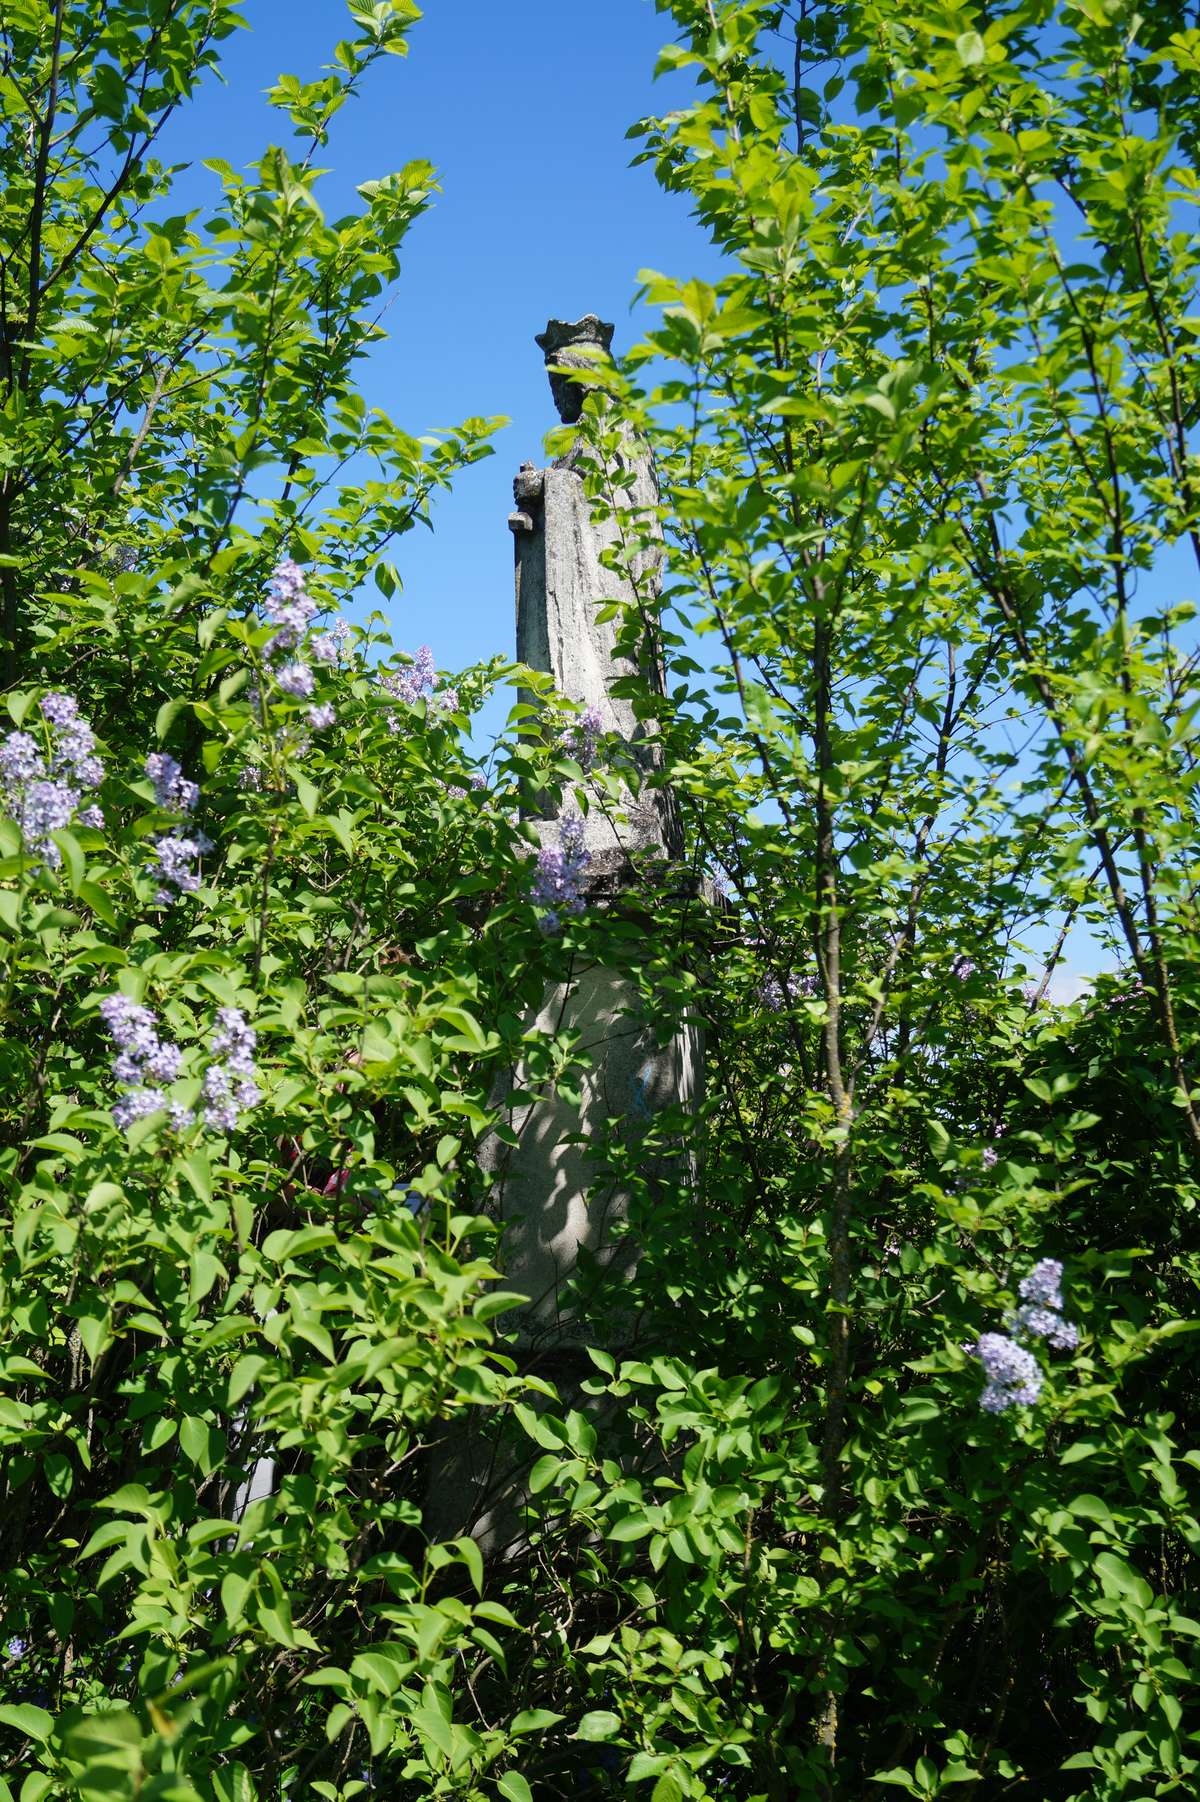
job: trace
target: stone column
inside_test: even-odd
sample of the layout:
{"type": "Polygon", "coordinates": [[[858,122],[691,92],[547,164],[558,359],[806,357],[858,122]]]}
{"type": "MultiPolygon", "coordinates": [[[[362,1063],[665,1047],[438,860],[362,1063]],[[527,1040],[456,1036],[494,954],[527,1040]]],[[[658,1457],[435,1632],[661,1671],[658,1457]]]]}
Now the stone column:
{"type": "MultiPolygon", "coordinates": [[[[690,1030],[660,1045],[640,1012],[635,986],[616,970],[594,965],[549,990],[535,1024],[540,1031],[574,1030],[592,1060],[579,1086],[579,1103],[546,1093],[511,1110],[508,1123],[520,1140],[515,1148],[493,1139],[483,1147],[483,1162],[495,1173],[494,1202],[506,1226],[502,1247],[506,1283],[532,1298],[521,1322],[521,1336],[532,1345],[562,1347],[585,1334],[565,1295],[585,1253],[590,1282],[627,1275],[636,1257],[633,1242],[612,1232],[625,1217],[628,1197],[596,1177],[597,1156],[613,1133],[634,1144],[653,1115],[673,1103],[691,1107],[698,1096],[700,1046],[690,1030]]],[[[514,535],[517,655],[521,661],[552,676],[560,693],[596,711],[606,732],[623,738],[644,770],[651,766],[644,727],[630,701],[611,690],[635,666],[617,651],[617,622],[596,617],[606,599],[638,604],[652,614],[659,598],[661,550],[643,551],[634,566],[636,583],[603,566],[602,554],[617,543],[619,527],[609,519],[596,521],[572,456],[544,469],[524,464],[514,483],[516,509],[509,522],[514,535]]],[[[637,865],[644,858],[660,866],[679,853],[677,821],[668,791],[647,788],[627,795],[616,814],[595,808],[586,817],[584,843],[591,856],[589,906],[636,906],[637,865]]],[[[560,372],[609,354],[613,328],[590,314],[575,324],[552,320],[536,341],[544,353],[556,406],[565,424],[578,420],[585,391],[560,372]]],[[[645,446],[626,435],[617,454],[617,493],[638,508],[654,509],[659,499],[652,461],[645,446]]],[[[640,671],[662,691],[648,618],[640,671]]],[[[533,821],[544,843],[557,843],[559,822],[551,817],[533,821]]],[[[619,1336],[636,1335],[636,1322],[626,1319],[619,1336]]]]}
{"type": "MultiPolygon", "coordinates": [[[[623,1150],[634,1149],[654,1115],[670,1105],[694,1106],[702,1078],[700,1036],[689,1028],[660,1044],[642,1012],[636,986],[619,970],[593,963],[548,989],[533,1025],[541,1032],[574,1031],[591,1060],[572,1097],[528,1087],[520,1069],[508,1078],[508,1092],[532,1096],[507,1108],[515,1146],[492,1134],[480,1147],[480,1164],[493,1175],[490,1204],[503,1226],[500,1254],[504,1285],[530,1297],[528,1306],[505,1317],[525,1367],[553,1378],[568,1405],[587,1405],[577,1386],[591,1371],[582,1346],[601,1342],[618,1355],[637,1342],[638,1322],[619,1297],[636,1260],[636,1240],[613,1230],[627,1218],[628,1194],[601,1173],[604,1152],[618,1136],[623,1150]],[[598,1301],[603,1334],[591,1315],[598,1301]]],[[[616,599],[657,606],[661,552],[655,547],[636,564],[637,589],[600,561],[618,531],[610,521],[596,521],[572,456],[544,469],[526,463],[516,477],[514,514],[517,656],[528,666],[551,675],[560,693],[598,712],[605,731],[622,737],[644,770],[653,757],[631,703],[611,690],[633,667],[616,649],[616,622],[596,618],[602,601],[616,599]]],[[[534,1454],[523,1435],[466,1419],[450,1425],[433,1457],[427,1526],[446,1537],[469,1530],[491,1555],[519,1551],[525,1472],[534,1454]]],[[[644,858],[660,867],[680,855],[679,834],[669,791],[645,788],[614,813],[592,809],[585,824],[590,906],[637,909],[637,869],[644,858]]],[[[578,366],[608,352],[613,330],[591,315],[572,325],[553,320],[539,337],[560,415],[567,424],[578,419],[584,391],[556,368],[578,366]]],[[[658,498],[651,458],[635,438],[625,437],[617,459],[625,498],[652,509],[658,498]]],[[[649,636],[639,662],[652,684],[662,687],[649,636]]],[[[544,843],[558,843],[559,821],[546,817],[532,821],[544,843]]],[[[661,1173],[678,1180],[681,1159],[675,1156],[661,1173]]],[[[638,1175],[656,1176],[642,1158],[638,1175]]]]}

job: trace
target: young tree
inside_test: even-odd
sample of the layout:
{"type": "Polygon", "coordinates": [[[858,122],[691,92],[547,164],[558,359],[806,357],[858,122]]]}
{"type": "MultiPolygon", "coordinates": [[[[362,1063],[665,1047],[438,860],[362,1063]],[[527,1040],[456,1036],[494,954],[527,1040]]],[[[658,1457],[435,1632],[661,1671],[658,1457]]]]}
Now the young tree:
{"type": "MultiPolygon", "coordinates": [[[[662,65],[695,73],[694,101],[637,129],[662,184],[686,198],[729,264],[717,286],[644,276],[663,321],[617,380],[597,369],[585,431],[597,506],[624,519],[628,570],[650,525],[603,476],[618,429],[646,432],[658,453],[674,608],[661,627],[671,705],[646,700],[698,865],[723,873],[731,900],[689,961],[708,1040],[708,1100],[696,1133],[701,1194],[646,1214],[639,1291],[659,1322],[644,1356],[597,1379],[643,1441],[620,1481],[610,1433],[593,1459],[546,1459],[547,1545],[585,1544],[586,1632],[560,1658],[593,1705],[585,1727],[657,1796],[939,1795],[1181,1796],[1196,1785],[1195,1743],[1186,1726],[1198,1625],[1192,1353],[1200,1135],[1195,780],[1198,365],[1195,351],[1198,31],[1174,9],[1038,0],[898,9],[887,1],[659,0],[680,30],[662,65]],[[1060,984],[1078,945],[1098,973],[1073,1004],[1060,984]]],[[[679,950],[653,946],[643,976],[659,993],[679,950]]],[[[625,620],[631,646],[646,629],[645,607],[625,620]]]]}

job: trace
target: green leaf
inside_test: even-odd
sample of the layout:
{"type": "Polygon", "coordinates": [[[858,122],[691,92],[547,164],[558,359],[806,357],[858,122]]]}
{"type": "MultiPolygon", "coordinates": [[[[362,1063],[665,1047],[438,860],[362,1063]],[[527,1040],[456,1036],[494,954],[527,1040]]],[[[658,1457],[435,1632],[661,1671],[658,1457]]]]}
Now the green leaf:
{"type": "Polygon", "coordinates": [[[507,1799],[507,1802],[533,1802],[532,1790],[524,1777],[514,1772],[508,1772],[498,1780],[497,1787],[499,1794],[507,1799]]]}
{"type": "Polygon", "coordinates": [[[615,1713],[605,1710],[585,1712],[577,1728],[576,1737],[580,1740],[602,1742],[615,1737],[621,1730],[621,1721],[615,1713]]]}
{"type": "Polygon", "coordinates": [[[473,1538],[465,1535],[454,1542],[459,1556],[467,1569],[477,1594],[482,1596],[484,1584],[484,1572],[482,1555],[479,1546],[473,1538]]]}
{"type": "Polygon", "coordinates": [[[536,1708],[520,1712],[511,1722],[510,1731],[516,1735],[542,1730],[555,1724],[565,1718],[562,1714],[544,1709],[536,1708]]]}
{"type": "Polygon", "coordinates": [[[185,1416],[179,1426],[179,1445],[185,1456],[205,1474],[210,1474],[217,1462],[215,1442],[218,1436],[207,1422],[197,1416],[185,1416]]]}
{"type": "Polygon", "coordinates": [[[95,916],[107,926],[114,930],[119,930],[120,924],[115,908],[104,889],[97,883],[90,881],[80,881],[77,892],[79,897],[91,910],[95,916]]]}
{"type": "Polygon", "coordinates": [[[25,1703],[16,1705],[0,1704],[0,1720],[30,1738],[40,1743],[48,1741],[54,1726],[54,1718],[48,1711],[32,1704],[25,1703]]]}
{"type": "Polygon", "coordinates": [[[535,1462],[528,1476],[527,1485],[531,1494],[539,1494],[551,1484],[560,1470],[564,1468],[564,1459],[554,1454],[545,1454],[535,1462]]]}
{"type": "Polygon", "coordinates": [[[159,708],[156,716],[155,727],[156,737],[160,743],[166,739],[174,722],[181,712],[191,704],[186,699],[174,698],[163,703],[159,708]]]}
{"type": "Polygon", "coordinates": [[[257,1381],[263,1370],[270,1367],[270,1360],[258,1354],[248,1353],[238,1359],[230,1375],[227,1399],[229,1408],[235,1408],[257,1381]]]}
{"type": "Polygon", "coordinates": [[[72,894],[78,895],[86,876],[86,857],[78,841],[71,832],[65,829],[61,829],[51,832],[50,837],[62,854],[63,866],[72,894]]]}
{"type": "Polygon", "coordinates": [[[475,1304],[472,1310],[475,1318],[481,1321],[488,1321],[505,1312],[527,1305],[530,1299],[527,1295],[515,1292],[494,1291],[481,1297],[475,1304]]]}

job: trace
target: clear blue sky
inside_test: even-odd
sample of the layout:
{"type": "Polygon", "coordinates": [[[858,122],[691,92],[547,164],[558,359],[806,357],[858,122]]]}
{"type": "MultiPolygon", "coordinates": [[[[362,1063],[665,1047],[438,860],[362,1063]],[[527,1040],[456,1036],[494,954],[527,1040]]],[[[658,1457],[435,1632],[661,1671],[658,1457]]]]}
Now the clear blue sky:
{"type": "MultiPolygon", "coordinates": [[[[318,190],[328,216],[357,206],[355,186],[419,157],[438,169],[442,191],[407,240],[403,275],[386,322],[389,338],[359,370],[365,397],[414,434],[453,424],[470,413],[511,417],[492,458],[465,473],[437,510],[434,535],[418,530],[401,541],[396,559],[406,586],[387,606],[398,646],[429,642],[440,667],[456,667],[513,647],[512,549],[506,524],[513,473],[523,459],[541,458],[543,433],[557,423],[534,335],[552,315],[574,318],[590,310],[617,323],[617,346],[629,345],[648,321],[629,312],[639,269],[648,265],[683,275],[714,273],[715,253],[689,219],[685,202],[661,193],[648,166],[631,169],[626,130],[637,118],[679,103],[680,79],[652,80],[657,50],[672,34],[651,0],[525,0],[517,7],[486,0],[428,0],[425,17],[412,31],[409,56],[385,58],[367,80],[362,97],[340,113],[322,163],[331,171],[318,190]]],[[[283,71],[312,79],[351,27],[344,0],[244,0],[249,29],[226,41],[221,65],[227,86],[211,80],[163,146],[170,161],[220,156],[241,167],[272,141],[286,141],[286,120],[266,104],[264,92],[283,71]]],[[[183,178],[183,198],[189,206],[218,191],[216,176],[195,169],[183,178]]],[[[373,588],[365,606],[385,606],[373,588]]]]}

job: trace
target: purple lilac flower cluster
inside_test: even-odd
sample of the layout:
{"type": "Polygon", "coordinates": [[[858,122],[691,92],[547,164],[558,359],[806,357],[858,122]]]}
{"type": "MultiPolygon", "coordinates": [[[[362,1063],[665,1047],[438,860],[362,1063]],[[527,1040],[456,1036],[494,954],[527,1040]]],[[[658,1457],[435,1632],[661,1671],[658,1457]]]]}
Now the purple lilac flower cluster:
{"type": "MultiPolygon", "coordinates": [[[[276,566],[270,581],[264,609],[269,622],[277,629],[265,648],[268,659],[285,659],[274,666],[273,675],[280,691],[293,699],[307,699],[314,693],[315,679],[311,665],[293,654],[305,639],[318,606],[306,590],[304,572],[292,559],[284,559],[276,566]]],[[[349,628],[339,621],[330,633],[320,634],[308,646],[317,661],[326,664],[337,662],[343,642],[349,637],[349,628]]],[[[331,727],[336,716],[332,705],[326,701],[308,708],[308,721],[315,731],[331,727]]],[[[309,742],[304,737],[291,750],[301,756],[309,742]]],[[[252,692],[252,706],[261,698],[252,692]]]]}
{"type": "Polygon", "coordinates": [[[549,934],[560,930],[563,914],[581,914],[585,905],[583,891],[591,855],[584,847],[584,821],[576,815],[564,817],[559,824],[559,847],[544,846],[539,853],[531,896],[535,905],[545,910],[541,923],[542,930],[549,934]]]}
{"type": "Polygon", "coordinates": [[[144,772],[154,786],[156,803],[164,810],[184,814],[192,813],[199,802],[199,784],[186,778],[179,763],[168,754],[155,752],[145,759],[144,772]]]}
{"type": "Polygon", "coordinates": [[[315,635],[309,642],[309,651],[315,661],[326,666],[337,664],[348,651],[351,638],[351,629],[345,620],[338,619],[330,630],[315,635]]]}
{"type": "Polygon", "coordinates": [[[118,1051],[113,1067],[114,1078],[129,1087],[113,1109],[113,1120],[124,1130],[136,1121],[161,1110],[170,1112],[173,1126],[181,1131],[192,1123],[193,1115],[178,1104],[171,1104],[163,1086],[172,1083],[179,1074],[183,1056],[177,1046],[160,1038],[157,1019],[153,1011],[117,992],[100,1003],[100,1015],[118,1051]]]}
{"type": "MultiPolygon", "coordinates": [[[[424,701],[446,713],[454,713],[459,707],[458,690],[449,687],[434,695],[438,672],[429,645],[421,645],[411,663],[381,678],[381,685],[388,694],[409,706],[424,701]]],[[[393,713],[388,716],[389,730],[397,734],[402,728],[402,719],[393,713]]]]}
{"type": "Polygon", "coordinates": [[[104,778],[104,766],[95,752],[95,735],[89,723],[80,716],[75,698],[54,692],[43,699],[40,710],[50,729],[49,762],[32,735],[20,730],[8,733],[0,747],[0,806],[17,824],[27,849],[53,869],[61,866],[61,852],[49,835],[75,822],[102,830],[105,818],[96,804],[83,805],[87,792],[98,787],[104,778]]]}
{"type": "Polygon", "coordinates": [[[284,559],[276,567],[269,582],[267,599],[264,608],[268,621],[278,629],[267,645],[267,655],[272,656],[295,649],[304,637],[316,612],[316,604],[306,591],[304,572],[292,559],[284,559]]]}
{"type": "MultiPolygon", "coordinates": [[[[212,842],[201,831],[188,834],[175,830],[154,840],[155,861],[150,865],[150,873],[159,883],[155,899],[160,906],[170,906],[183,894],[195,893],[200,885],[199,860],[212,846],[212,842]]],[[[156,803],[166,811],[184,815],[193,811],[199,802],[199,785],[186,777],[179,763],[167,753],[152,753],[145,759],[144,772],[154,786],[156,803]]]]}
{"type": "Polygon", "coordinates": [[[204,1077],[205,1123],[214,1130],[231,1133],[236,1129],[239,1111],[253,1109],[261,1099],[253,1061],[256,1045],[256,1034],[238,1008],[224,1007],[217,1012],[218,1027],[211,1040],[210,1050],[217,1062],[211,1063],[204,1077]]]}
{"type": "Polygon", "coordinates": [[[198,892],[201,880],[198,863],[203,854],[212,848],[212,841],[202,833],[191,835],[171,833],[154,840],[155,860],[149,872],[159,883],[155,901],[161,906],[171,906],[181,895],[198,892]]]}
{"type": "Polygon", "coordinates": [[[436,682],[436,668],[431,649],[428,645],[421,645],[411,663],[397,671],[382,678],[382,686],[397,699],[409,705],[413,705],[431,696],[436,682]]]}
{"type": "Polygon", "coordinates": [[[974,1351],[983,1366],[986,1382],[980,1400],[981,1407],[987,1412],[1001,1412],[1012,1406],[1031,1406],[1038,1400],[1042,1386],[1042,1374],[1033,1355],[1006,1335],[989,1331],[979,1337],[974,1351]]]}
{"type": "MultiPolygon", "coordinates": [[[[152,1010],[117,992],[101,1001],[100,1016],[118,1051],[112,1067],[115,1079],[128,1087],[113,1109],[114,1124],[123,1129],[157,1111],[168,1111],[172,1127],[181,1133],[196,1122],[192,1111],[170,1099],[165,1090],[181,1074],[182,1054],[178,1047],[160,1036],[158,1020],[152,1010]]],[[[213,1130],[231,1133],[237,1127],[239,1112],[255,1107],[261,1098],[253,1062],[257,1036],[239,1009],[225,1006],[218,1011],[217,1027],[208,1046],[212,1060],[203,1078],[204,1123],[213,1130]]]]}
{"type": "Polygon", "coordinates": [[[1027,1337],[1045,1339],[1054,1349],[1075,1350],[1079,1341],[1078,1329],[1063,1317],[1063,1301],[1061,1283],[1063,1267],[1059,1260],[1041,1259],[1017,1287],[1021,1304],[1006,1325],[1027,1337]]]}
{"type": "Polygon", "coordinates": [[[588,706],[585,710],[563,735],[561,743],[566,754],[579,764],[585,774],[589,773],[595,765],[599,743],[604,729],[604,720],[599,710],[594,704],[588,706]]]}
{"type": "Polygon", "coordinates": [[[1041,1259],[1017,1287],[1022,1305],[1004,1321],[1006,1333],[982,1333],[973,1351],[982,1363],[986,1381],[979,1403],[985,1411],[999,1413],[1013,1406],[1032,1405],[1041,1394],[1042,1376],[1035,1357],[1022,1340],[1046,1340],[1053,1348],[1068,1350],[1078,1346],[1078,1329],[1062,1316],[1062,1263],[1055,1259],[1041,1259]]]}
{"type": "Polygon", "coordinates": [[[798,1000],[813,997],[817,994],[817,979],[811,974],[801,978],[788,974],[782,981],[771,973],[759,985],[758,994],[761,1005],[773,1012],[778,1012],[798,1000]]]}

